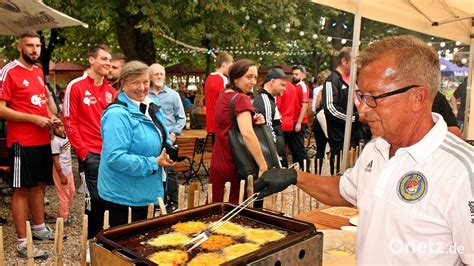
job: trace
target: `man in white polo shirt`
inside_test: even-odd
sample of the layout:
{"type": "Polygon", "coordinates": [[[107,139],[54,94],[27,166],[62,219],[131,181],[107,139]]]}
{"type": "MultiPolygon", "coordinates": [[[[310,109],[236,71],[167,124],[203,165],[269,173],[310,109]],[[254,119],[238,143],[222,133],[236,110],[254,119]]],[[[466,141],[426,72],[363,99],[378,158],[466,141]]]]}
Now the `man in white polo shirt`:
{"type": "Polygon", "coordinates": [[[347,206],[354,205],[360,210],[356,250],[358,264],[439,265],[474,265],[474,148],[448,131],[446,124],[440,115],[430,112],[440,79],[438,54],[425,43],[411,35],[385,38],[362,51],[358,59],[360,70],[357,95],[361,102],[361,112],[376,138],[367,144],[353,169],[349,169],[340,177],[318,176],[293,170],[273,169],[266,172],[255,182],[255,189],[265,196],[282,190],[290,184],[295,184],[322,202],[332,206],[343,205],[347,206]]]}

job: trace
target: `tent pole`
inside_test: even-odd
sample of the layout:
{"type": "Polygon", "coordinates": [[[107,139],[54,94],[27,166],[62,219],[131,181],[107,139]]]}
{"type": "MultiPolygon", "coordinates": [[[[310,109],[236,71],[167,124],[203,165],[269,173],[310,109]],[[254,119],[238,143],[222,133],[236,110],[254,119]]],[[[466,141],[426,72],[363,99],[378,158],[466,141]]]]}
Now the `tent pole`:
{"type": "Polygon", "coordinates": [[[474,81],[473,77],[474,73],[474,16],[471,20],[471,32],[470,39],[469,62],[469,72],[467,84],[465,112],[464,124],[464,128],[463,135],[466,140],[474,140],[474,108],[471,108],[470,103],[474,102],[474,94],[472,93],[472,89],[474,86],[474,81]]]}
{"type": "Polygon", "coordinates": [[[343,159],[342,163],[341,170],[342,171],[346,170],[348,161],[349,152],[351,141],[352,120],[354,104],[354,94],[357,76],[357,72],[356,59],[359,52],[359,47],[361,24],[361,19],[360,8],[362,0],[358,0],[360,1],[355,1],[356,7],[354,15],[354,25],[352,47],[352,55],[350,75],[350,83],[348,96],[345,129],[344,133],[343,154],[343,159]]]}

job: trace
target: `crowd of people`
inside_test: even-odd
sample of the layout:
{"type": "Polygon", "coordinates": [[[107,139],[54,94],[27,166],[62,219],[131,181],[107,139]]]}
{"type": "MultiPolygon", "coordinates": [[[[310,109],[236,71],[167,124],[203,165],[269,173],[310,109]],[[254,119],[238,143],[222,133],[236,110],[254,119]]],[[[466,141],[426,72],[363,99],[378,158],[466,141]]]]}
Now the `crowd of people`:
{"type": "MultiPolygon", "coordinates": [[[[222,201],[226,181],[231,183],[230,202],[238,203],[240,182],[229,140],[229,130],[239,130],[246,147],[258,167],[255,186],[261,198],[284,189],[294,183],[327,205],[357,205],[361,216],[357,247],[358,261],[371,264],[380,260],[405,263],[425,261],[472,264],[474,242],[470,220],[473,211],[458,205],[462,202],[472,202],[473,149],[464,142],[446,98],[438,99],[439,62],[435,53],[423,42],[411,36],[390,37],[376,43],[363,51],[357,60],[360,68],[354,101],[352,120],[351,147],[364,142],[366,147],[354,167],[341,174],[333,166],[343,147],[351,71],[352,51],[345,46],[339,53],[335,70],[321,72],[313,89],[306,82],[308,73],[303,65],[294,65],[290,76],[279,67],[270,68],[259,85],[257,63],[247,59],[235,61],[229,53],[220,53],[216,59],[216,71],[207,76],[204,85],[204,95],[196,95],[193,106],[187,97],[167,86],[165,68],[157,63],[150,65],[137,61],[129,61],[121,54],[115,54],[104,44],[92,46],[87,55],[88,68],[82,76],[71,81],[65,91],[61,106],[57,106],[44,80],[44,75],[37,63],[41,50],[40,37],[33,31],[20,36],[18,44],[19,58],[2,69],[0,77],[0,117],[8,121],[7,134],[11,172],[9,181],[14,189],[11,206],[18,241],[17,250],[20,256],[26,257],[26,223],[30,214],[33,222],[32,233],[35,240],[52,240],[55,234],[44,222],[44,191],[46,185],[55,185],[59,200],[59,216],[70,221],[69,209],[75,192],[72,164],[71,146],[78,160],[81,181],[85,184],[85,212],[88,216],[88,238],[92,240],[102,227],[104,210],[109,210],[109,225],[115,226],[127,223],[130,207],[133,221],[146,219],[148,205],[160,198],[165,200],[168,212],[176,211],[178,203],[178,178],[174,168],[177,149],[176,142],[186,125],[186,111],[190,114],[191,124],[197,125],[195,114],[205,112],[207,133],[213,144],[209,178],[214,202],[222,201]],[[432,254],[423,258],[416,253],[404,258],[394,257],[378,240],[387,243],[396,237],[416,243],[426,241],[436,233],[436,240],[446,245],[463,244],[466,252],[441,258],[432,254]],[[328,143],[331,175],[341,175],[328,177],[309,173],[303,162],[308,159],[304,136],[311,129],[316,141],[316,157],[324,159],[328,143]],[[254,129],[257,125],[269,125],[281,167],[272,168],[267,164],[254,129]],[[445,178],[451,177],[454,194],[447,192],[445,178]],[[314,116],[313,125],[308,125],[308,115],[314,116]],[[293,169],[291,163],[299,165],[300,172],[293,169]]],[[[34,258],[46,258],[49,252],[34,248],[34,258]]]]}

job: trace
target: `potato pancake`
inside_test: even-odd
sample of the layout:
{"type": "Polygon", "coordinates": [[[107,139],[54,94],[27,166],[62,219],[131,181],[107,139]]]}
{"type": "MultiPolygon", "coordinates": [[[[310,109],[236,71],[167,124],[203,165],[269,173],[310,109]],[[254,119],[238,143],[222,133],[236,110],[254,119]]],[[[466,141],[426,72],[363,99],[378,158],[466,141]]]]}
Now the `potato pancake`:
{"type": "Polygon", "coordinates": [[[203,253],[199,254],[192,260],[186,265],[191,266],[208,266],[219,265],[225,262],[226,262],[225,258],[222,256],[215,253],[203,253]]]}
{"type": "Polygon", "coordinates": [[[270,242],[278,241],[279,240],[285,237],[285,234],[283,234],[275,230],[265,229],[257,229],[249,228],[244,231],[245,236],[248,241],[253,242],[260,245],[270,242]]]}
{"type": "Polygon", "coordinates": [[[172,229],[177,232],[179,232],[185,234],[194,234],[199,233],[207,229],[208,225],[206,223],[193,221],[187,221],[189,222],[178,223],[172,226],[172,229]]]}
{"type": "Polygon", "coordinates": [[[147,243],[150,245],[158,247],[169,246],[176,246],[183,245],[189,241],[190,239],[187,235],[180,233],[171,233],[167,234],[161,235],[156,238],[150,239],[147,243]]]}
{"type": "Polygon", "coordinates": [[[249,243],[240,243],[242,244],[237,244],[227,247],[223,249],[224,255],[227,260],[231,260],[249,253],[259,249],[259,246],[255,244],[249,243]]]}
{"type": "Polygon", "coordinates": [[[182,264],[188,261],[188,255],[186,251],[180,250],[166,250],[168,251],[163,251],[157,252],[149,256],[148,259],[153,262],[161,266],[177,266],[182,264]]]}
{"type": "Polygon", "coordinates": [[[235,242],[232,238],[228,236],[218,235],[211,235],[205,242],[200,245],[200,247],[211,251],[216,251],[228,246],[235,243],[233,242],[235,242]]]}
{"type": "Polygon", "coordinates": [[[243,235],[244,231],[244,227],[240,225],[230,222],[226,222],[220,227],[217,230],[213,231],[218,234],[226,235],[234,237],[239,237],[243,235]]]}

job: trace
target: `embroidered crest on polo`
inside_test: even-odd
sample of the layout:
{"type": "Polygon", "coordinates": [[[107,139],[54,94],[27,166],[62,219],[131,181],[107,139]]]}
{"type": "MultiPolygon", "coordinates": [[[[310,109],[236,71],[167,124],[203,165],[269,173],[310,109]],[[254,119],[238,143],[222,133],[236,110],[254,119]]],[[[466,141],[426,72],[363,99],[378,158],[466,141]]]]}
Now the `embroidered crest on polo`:
{"type": "Polygon", "coordinates": [[[416,171],[412,171],[407,173],[402,176],[398,184],[398,194],[400,198],[404,201],[409,203],[413,203],[418,201],[422,199],[426,193],[428,188],[427,178],[421,173],[416,171]]]}

